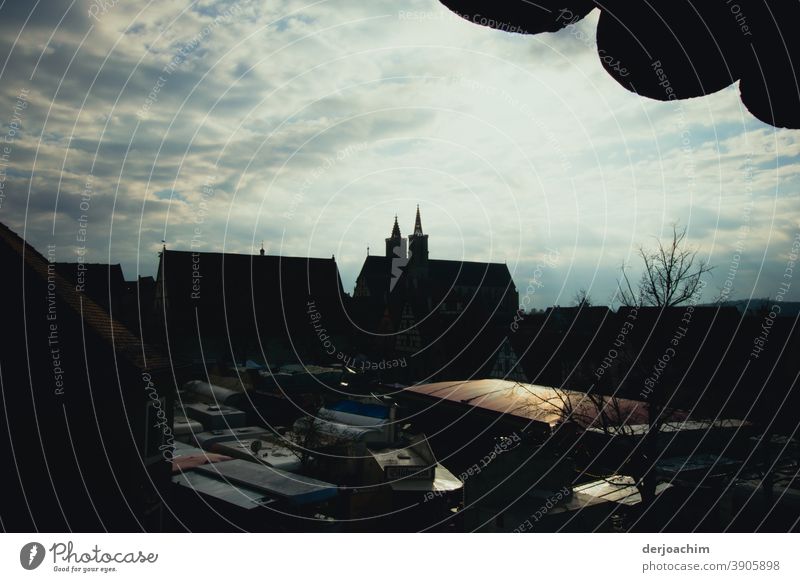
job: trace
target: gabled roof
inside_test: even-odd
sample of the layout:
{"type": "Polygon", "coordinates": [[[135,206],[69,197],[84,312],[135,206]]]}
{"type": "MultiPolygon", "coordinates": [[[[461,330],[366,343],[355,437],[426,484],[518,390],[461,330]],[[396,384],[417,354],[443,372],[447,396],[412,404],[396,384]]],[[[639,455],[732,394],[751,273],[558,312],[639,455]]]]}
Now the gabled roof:
{"type": "MultiPolygon", "coordinates": [[[[264,289],[283,290],[284,296],[296,291],[304,296],[320,293],[329,294],[334,291],[344,294],[335,258],[315,258],[207,252],[197,253],[190,251],[164,250],[161,257],[162,265],[166,273],[164,283],[169,292],[182,292],[188,300],[191,293],[193,268],[202,275],[202,284],[208,295],[221,296],[224,282],[227,289],[241,291],[233,286],[249,282],[264,289]]],[[[159,279],[163,275],[160,268],[159,279]]]]}
{"type": "Polygon", "coordinates": [[[143,342],[94,301],[82,293],[76,291],[75,285],[60,275],[54,267],[48,272],[49,261],[4,224],[0,223],[0,243],[10,249],[12,253],[18,255],[22,263],[24,276],[37,278],[45,286],[51,280],[55,286],[55,293],[74,314],[81,318],[84,326],[93,332],[113,349],[118,357],[139,368],[153,371],[169,367],[169,361],[158,352],[143,342]]]}

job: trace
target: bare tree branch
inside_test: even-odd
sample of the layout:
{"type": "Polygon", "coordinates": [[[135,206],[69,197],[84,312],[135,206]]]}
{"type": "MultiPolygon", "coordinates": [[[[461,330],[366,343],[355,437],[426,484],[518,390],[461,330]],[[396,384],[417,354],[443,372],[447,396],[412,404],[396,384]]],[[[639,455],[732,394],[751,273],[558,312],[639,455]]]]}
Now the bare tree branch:
{"type": "Polygon", "coordinates": [[[677,306],[698,299],[703,286],[703,278],[714,268],[698,257],[698,251],[686,243],[686,230],[673,223],[671,239],[666,243],[658,240],[655,248],[651,249],[641,246],[638,250],[644,269],[636,291],[629,277],[626,266],[621,269],[621,278],[618,282],[618,295],[623,306],[651,306],[665,308],[677,306]]]}

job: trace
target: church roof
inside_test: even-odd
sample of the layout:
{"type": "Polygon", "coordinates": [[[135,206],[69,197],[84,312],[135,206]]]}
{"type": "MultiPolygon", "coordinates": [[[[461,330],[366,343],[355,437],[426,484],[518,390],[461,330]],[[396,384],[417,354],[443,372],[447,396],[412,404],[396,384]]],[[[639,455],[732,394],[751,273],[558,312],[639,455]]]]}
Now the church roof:
{"type": "Polygon", "coordinates": [[[365,277],[369,279],[380,279],[384,278],[388,279],[391,268],[391,264],[392,258],[378,255],[370,255],[366,257],[360,272],[359,278],[365,277]]]}
{"type": "MultiPolygon", "coordinates": [[[[434,259],[428,259],[430,277],[438,286],[497,287],[515,287],[509,270],[506,264],[466,261],[434,259]]],[[[370,284],[380,284],[385,283],[388,290],[392,258],[372,255],[367,257],[362,267],[359,278],[366,278],[370,284]]]]}
{"type": "Polygon", "coordinates": [[[430,259],[429,263],[432,276],[438,280],[454,284],[456,286],[465,286],[504,287],[509,286],[514,287],[511,275],[506,264],[465,261],[430,259]]]}

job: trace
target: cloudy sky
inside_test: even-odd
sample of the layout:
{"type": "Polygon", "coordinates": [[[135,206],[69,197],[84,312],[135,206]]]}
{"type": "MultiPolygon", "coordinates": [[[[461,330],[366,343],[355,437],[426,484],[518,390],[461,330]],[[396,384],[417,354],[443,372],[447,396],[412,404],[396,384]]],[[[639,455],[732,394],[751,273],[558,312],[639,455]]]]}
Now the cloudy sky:
{"type": "MultiPolygon", "coordinates": [[[[494,31],[457,18],[433,0],[382,1],[346,0],[135,1],[131,0],[0,1],[0,219],[40,248],[56,243],[57,260],[75,261],[84,244],[89,262],[121,262],[127,279],[154,273],[162,238],[169,248],[251,253],[263,243],[272,254],[337,257],[346,289],[351,289],[368,247],[380,254],[396,213],[405,235],[412,229],[416,204],[420,205],[432,257],[507,262],[523,297],[531,277],[539,279],[530,305],[570,304],[577,288],[587,287],[596,303],[610,301],[621,263],[635,263],[636,248],[666,234],[674,221],[686,226],[692,243],[716,268],[706,291],[708,300],[732,277],[733,298],[776,296],[799,225],[800,150],[797,131],[775,129],[752,118],[742,107],[735,85],[704,99],[660,103],[629,94],[603,71],[595,53],[596,14],[559,33],[532,37],[494,31]]],[[[800,282],[786,298],[800,300],[800,282]]]]}

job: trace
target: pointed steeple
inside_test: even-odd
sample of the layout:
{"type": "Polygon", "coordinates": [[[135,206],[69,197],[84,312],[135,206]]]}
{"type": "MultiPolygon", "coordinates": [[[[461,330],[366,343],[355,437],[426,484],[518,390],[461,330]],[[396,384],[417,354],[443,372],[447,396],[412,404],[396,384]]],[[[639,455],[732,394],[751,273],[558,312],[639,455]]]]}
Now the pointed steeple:
{"type": "Polygon", "coordinates": [[[427,270],[428,254],[428,235],[423,233],[419,205],[417,205],[415,224],[413,234],[408,237],[409,243],[409,257],[412,264],[412,268],[418,275],[424,276],[427,270]]]}
{"type": "Polygon", "coordinates": [[[391,238],[399,238],[401,235],[397,216],[396,214],[391,236],[391,238]]]}
{"type": "Polygon", "coordinates": [[[419,205],[417,205],[416,218],[415,220],[414,235],[422,235],[423,233],[422,227],[421,224],[421,217],[420,212],[419,205]]]}

